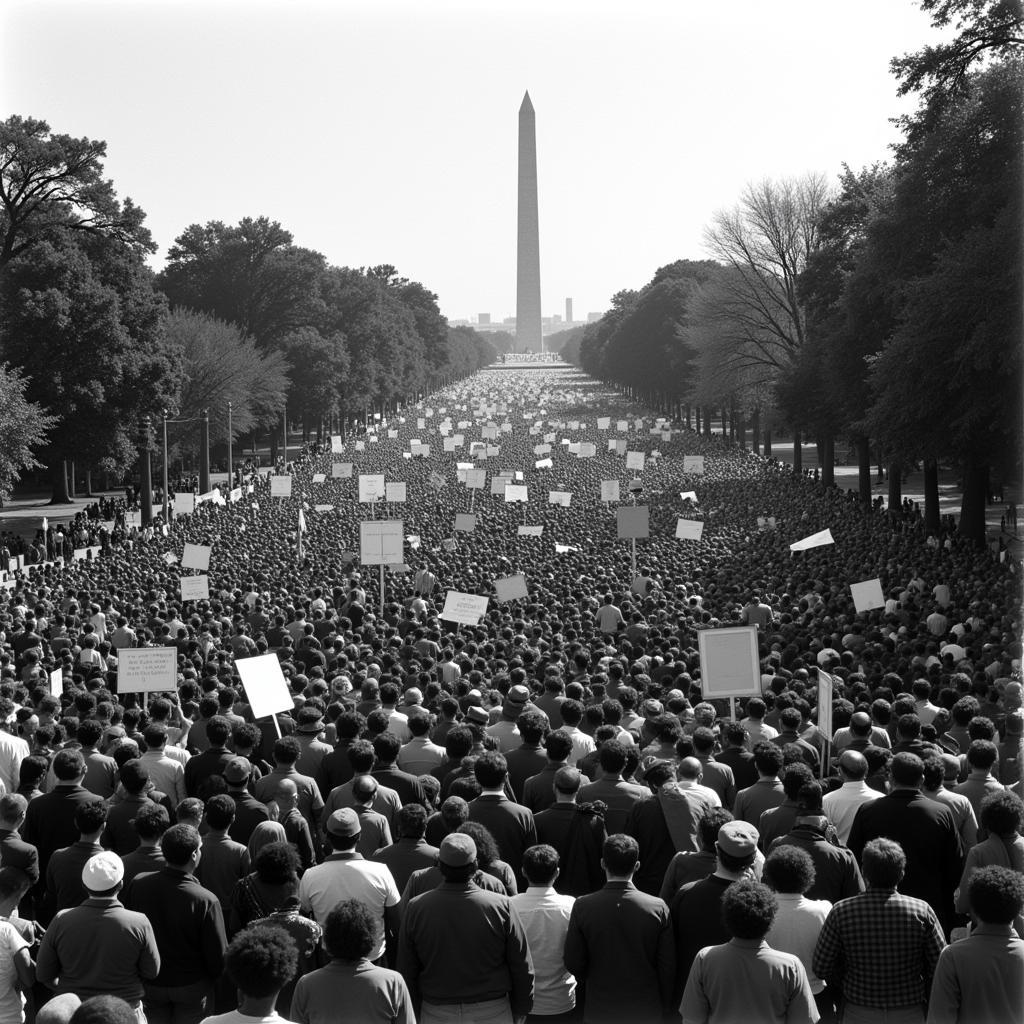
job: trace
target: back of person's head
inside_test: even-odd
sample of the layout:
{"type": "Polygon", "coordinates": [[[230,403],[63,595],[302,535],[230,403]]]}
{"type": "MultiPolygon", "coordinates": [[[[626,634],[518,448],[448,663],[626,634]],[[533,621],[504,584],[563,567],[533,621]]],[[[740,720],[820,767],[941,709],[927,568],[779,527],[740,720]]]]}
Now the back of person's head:
{"type": "Polygon", "coordinates": [[[552,730],[542,741],[549,760],[555,763],[560,763],[567,760],[573,750],[573,740],[569,734],[561,730],[552,730]]]}
{"type": "Polygon", "coordinates": [[[794,707],[785,708],[780,714],[779,719],[782,726],[785,731],[794,731],[799,729],[802,719],[799,710],[794,707]]]}
{"type": "Polygon", "coordinates": [[[898,886],[903,877],[906,865],[906,857],[900,844],[890,839],[878,838],[868,842],[863,850],[861,865],[864,878],[873,888],[893,889],[898,886]]]}
{"type": "Polygon", "coordinates": [[[559,868],[559,855],[554,848],[546,844],[540,844],[531,847],[526,850],[523,856],[522,866],[523,872],[529,884],[539,886],[550,886],[555,882],[559,868]]]}
{"type": "Polygon", "coordinates": [[[520,714],[516,720],[516,724],[523,742],[531,744],[541,743],[547,728],[546,717],[538,711],[528,710],[520,714]]]}
{"type": "Polygon", "coordinates": [[[17,793],[9,793],[0,797],[0,820],[4,825],[13,826],[18,824],[27,809],[28,803],[25,797],[17,793]]]}
{"type": "Polygon", "coordinates": [[[469,754],[473,747],[474,739],[472,731],[467,726],[456,726],[450,730],[445,738],[445,747],[448,758],[453,761],[460,760],[469,754]]]}
{"type": "Polygon", "coordinates": [[[297,882],[301,865],[298,854],[291,844],[285,841],[270,842],[262,847],[256,855],[254,867],[260,881],[269,886],[281,886],[293,882],[297,882]]]}
{"type": "Polygon", "coordinates": [[[107,820],[107,807],[105,803],[95,802],[96,803],[81,804],[76,807],[73,816],[74,825],[82,836],[96,834],[102,830],[107,820]]]}
{"type": "Polygon", "coordinates": [[[469,812],[468,802],[463,798],[456,796],[449,796],[443,802],[440,809],[441,818],[448,830],[453,833],[463,823],[468,820],[469,812]]]}
{"type": "Polygon", "coordinates": [[[30,876],[21,869],[8,865],[0,868],[0,899],[14,899],[19,901],[33,884],[30,876]]]}
{"type": "Polygon", "coordinates": [[[728,822],[734,820],[732,813],[724,808],[714,808],[702,816],[698,822],[698,836],[702,850],[714,853],[720,827],[728,822]]]}
{"type": "Polygon", "coordinates": [[[620,741],[614,739],[606,742],[599,748],[598,759],[601,769],[607,773],[616,775],[621,774],[626,764],[627,756],[626,745],[620,741]]]}
{"type": "Polygon", "coordinates": [[[80,722],[77,731],[77,737],[84,747],[91,748],[96,746],[100,739],[103,733],[103,727],[100,723],[93,719],[86,719],[80,722]]]}
{"type": "Polygon", "coordinates": [[[160,838],[170,826],[169,814],[163,805],[153,802],[149,802],[138,809],[131,823],[133,829],[140,839],[147,840],[155,840],[160,838]]]}
{"type": "Polygon", "coordinates": [[[815,871],[814,864],[809,854],[802,848],[790,845],[781,845],[770,852],[763,865],[762,878],[774,891],[786,894],[805,894],[815,882],[815,871]]]}
{"type": "Polygon", "coordinates": [[[126,1001],[111,995],[97,995],[87,999],[80,1004],[69,1019],[69,1024],[137,1024],[138,1020],[136,1013],[126,1001]]]}
{"type": "Polygon", "coordinates": [[[81,1000],[75,993],[65,992],[55,996],[37,1010],[35,1018],[36,1024],[69,1024],[75,1012],[81,1005],[81,1000]]]}
{"type": "Polygon", "coordinates": [[[204,802],[197,797],[188,797],[178,803],[175,809],[175,819],[177,823],[186,824],[198,829],[202,821],[204,810],[204,802]]]}
{"type": "Polygon", "coordinates": [[[396,821],[399,837],[413,839],[421,839],[425,833],[427,815],[425,809],[418,803],[402,805],[396,816],[396,821]]]}
{"type": "Polygon", "coordinates": [[[183,868],[190,860],[196,851],[200,849],[201,839],[198,830],[190,825],[179,823],[168,828],[161,838],[160,848],[166,862],[173,867],[183,868]]]}
{"type": "Polygon", "coordinates": [[[804,783],[800,788],[796,799],[801,815],[823,815],[823,790],[821,784],[813,779],[804,783]]]}
{"type": "Polygon", "coordinates": [[[368,957],[379,944],[382,921],[374,915],[363,901],[355,899],[347,899],[338,902],[329,913],[324,924],[324,943],[331,957],[344,962],[355,962],[368,957]]]}
{"type": "Polygon", "coordinates": [[[602,860],[605,870],[611,875],[617,877],[625,877],[632,874],[639,860],[639,847],[636,840],[632,837],[624,834],[613,834],[605,839],[602,849],[602,860]]]}
{"type": "Polygon", "coordinates": [[[503,785],[507,776],[507,761],[503,755],[495,751],[486,751],[476,759],[473,768],[475,777],[483,789],[496,789],[503,785]]]}
{"type": "Polygon", "coordinates": [[[298,740],[291,736],[285,736],[277,739],[273,746],[273,756],[276,763],[286,767],[294,765],[301,753],[301,746],[298,740]]]}
{"type": "Polygon", "coordinates": [[[1013,791],[1004,789],[990,794],[982,799],[980,810],[980,824],[991,834],[1007,840],[1011,839],[1024,828],[1024,803],[1013,791]]]}
{"type": "Polygon", "coordinates": [[[1000,866],[986,866],[973,871],[968,882],[968,901],[972,915],[984,924],[1009,925],[1020,915],[1024,906],[1024,875],[1017,871],[1000,866]]]}
{"type": "Polygon", "coordinates": [[[893,785],[899,788],[916,788],[922,784],[924,775],[924,765],[922,759],[916,755],[906,752],[901,752],[893,756],[889,764],[889,769],[893,785]]]}
{"type": "Polygon", "coordinates": [[[392,764],[396,759],[401,748],[401,741],[398,736],[390,732],[385,732],[373,738],[373,747],[378,763],[383,764],[392,764]]]}
{"type": "Polygon", "coordinates": [[[368,803],[373,800],[378,790],[378,782],[373,776],[367,775],[361,775],[355,777],[352,781],[352,793],[354,798],[360,803],[368,803]]]}
{"type": "Polygon", "coordinates": [[[785,796],[792,801],[797,801],[801,789],[805,784],[813,781],[813,773],[807,765],[801,762],[788,765],[782,774],[781,779],[785,796]]]}
{"type": "Polygon", "coordinates": [[[764,742],[756,744],[753,751],[756,769],[765,776],[777,776],[784,763],[783,752],[775,744],[764,742]]]}
{"type": "Polygon", "coordinates": [[[236,815],[236,805],[233,799],[227,795],[222,793],[213,796],[206,802],[205,809],[206,821],[211,828],[220,832],[231,827],[236,815]]]}
{"type": "Polygon", "coordinates": [[[356,775],[369,773],[372,769],[375,761],[375,755],[373,745],[367,740],[355,740],[349,746],[347,752],[351,767],[356,775]]]}
{"type": "Polygon", "coordinates": [[[867,759],[858,751],[846,750],[840,755],[838,763],[840,770],[844,777],[850,781],[860,781],[866,778],[868,769],[867,759]]]}
{"type": "Polygon", "coordinates": [[[145,764],[139,759],[130,759],[119,768],[119,780],[129,794],[137,795],[143,792],[150,780],[149,772],[145,764]]]}
{"type": "Polygon", "coordinates": [[[73,782],[85,774],[85,764],[83,756],[78,749],[65,749],[60,751],[54,756],[52,765],[54,774],[57,780],[61,782],[73,782]]]}
{"type": "Polygon", "coordinates": [[[160,722],[151,722],[143,732],[143,737],[148,749],[158,749],[165,746],[168,736],[168,732],[167,727],[160,722]]]}
{"type": "Polygon", "coordinates": [[[242,994],[256,998],[270,996],[284,988],[296,973],[298,957],[296,945],[290,935],[281,927],[261,925],[247,927],[236,935],[229,944],[225,954],[225,968],[228,976],[242,994]]]}
{"type": "Polygon", "coordinates": [[[231,735],[231,721],[223,716],[214,714],[207,723],[206,728],[207,738],[213,746],[219,747],[226,744],[231,735]]]}
{"type": "Polygon", "coordinates": [[[573,727],[578,726],[582,720],[584,712],[584,705],[577,700],[567,699],[558,707],[564,724],[573,727]]]}
{"type": "Polygon", "coordinates": [[[553,787],[556,792],[567,796],[577,793],[581,787],[583,776],[577,769],[567,766],[559,768],[554,774],[553,781],[553,787]]]}
{"type": "Polygon", "coordinates": [[[909,713],[901,716],[898,721],[897,726],[898,733],[901,739],[911,740],[920,738],[922,722],[916,714],[909,713]]]}
{"type": "Polygon", "coordinates": [[[987,740],[973,740],[969,746],[966,757],[969,766],[973,769],[990,770],[998,759],[998,749],[995,744],[987,740]]]}
{"type": "Polygon", "coordinates": [[[722,898],[721,913],[726,930],[735,938],[743,940],[761,940],[770,930],[778,908],[778,901],[769,886],[753,880],[743,879],[734,883],[727,888],[722,898]]]}

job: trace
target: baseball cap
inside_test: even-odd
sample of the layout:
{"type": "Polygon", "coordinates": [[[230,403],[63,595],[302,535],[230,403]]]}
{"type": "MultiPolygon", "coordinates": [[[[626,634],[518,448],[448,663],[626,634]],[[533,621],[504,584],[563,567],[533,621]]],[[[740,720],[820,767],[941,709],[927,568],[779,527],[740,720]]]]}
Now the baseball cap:
{"type": "Polygon", "coordinates": [[[92,892],[104,892],[114,888],[124,877],[124,867],[121,858],[113,852],[105,851],[91,857],[87,862],[82,871],[82,882],[86,889],[92,892]]]}
{"type": "Polygon", "coordinates": [[[248,781],[251,773],[251,764],[245,757],[233,757],[228,761],[223,770],[223,776],[226,781],[230,783],[244,783],[248,781]]]}
{"type": "Polygon", "coordinates": [[[326,831],[332,835],[343,838],[351,838],[361,833],[361,825],[355,811],[350,808],[342,808],[332,813],[326,822],[326,831]]]}
{"type": "Polygon", "coordinates": [[[469,865],[475,861],[477,856],[476,844],[470,836],[460,833],[453,833],[443,839],[439,848],[438,858],[441,863],[451,867],[461,867],[469,865]]]}
{"type": "Polygon", "coordinates": [[[748,856],[756,850],[760,832],[753,826],[743,821],[731,821],[722,825],[718,833],[717,844],[722,852],[734,857],[741,858],[748,856]]]}

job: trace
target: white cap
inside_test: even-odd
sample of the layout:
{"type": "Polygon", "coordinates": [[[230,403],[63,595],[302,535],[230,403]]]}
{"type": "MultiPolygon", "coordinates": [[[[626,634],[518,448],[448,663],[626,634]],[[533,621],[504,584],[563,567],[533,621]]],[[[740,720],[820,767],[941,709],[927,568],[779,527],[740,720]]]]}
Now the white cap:
{"type": "Polygon", "coordinates": [[[83,869],[82,874],[82,881],[85,888],[91,892],[104,892],[112,889],[123,880],[124,873],[124,866],[120,857],[112,852],[105,851],[90,858],[83,869]]]}

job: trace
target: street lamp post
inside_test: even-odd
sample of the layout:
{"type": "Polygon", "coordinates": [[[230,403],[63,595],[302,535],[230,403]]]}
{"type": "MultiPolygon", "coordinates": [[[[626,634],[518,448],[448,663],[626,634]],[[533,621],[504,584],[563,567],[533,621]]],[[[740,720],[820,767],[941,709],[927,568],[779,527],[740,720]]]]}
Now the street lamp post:
{"type": "Polygon", "coordinates": [[[233,486],[233,455],[232,432],[232,404],[229,400],[227,404],[228,416],[228,432],[227,441],[228,457],[227,461],[228,465],[228,480],[227,487],[229,494],[233,486]]]}
{"type": "Polygon", "coordinates": [[[168,416],[167,409],[164,409],[162,415],[163,443],[163,468],[164,518],[165,525],[169,526],[170,520],[170,500],[168,490],[169,485],[168,478],[168,447],[167,428],[168,416]]]}
{"type": "Polygon", "coordinates": [[[203,409],[201,419],[200,460],[199,473],[200,477],[199,486],[201,495],[210,492],[210,463],[209,440],[209,418],[208,409],[203,409]]]}
{"type": "Polygon", "coordinates": [[[151,446],[151,427],[150,418],[148,414],[143,418],[142,439],[142,447],[140,463],[141,523],[143,527],[150,526],[153,518],[152,501],[152,476],[150,450],[151,446]]]}

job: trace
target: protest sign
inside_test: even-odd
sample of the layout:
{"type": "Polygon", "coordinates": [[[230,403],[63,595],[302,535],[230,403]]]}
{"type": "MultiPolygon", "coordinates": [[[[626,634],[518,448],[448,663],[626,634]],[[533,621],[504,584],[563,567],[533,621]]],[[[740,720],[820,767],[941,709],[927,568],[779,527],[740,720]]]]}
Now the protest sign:
{"type": "Polygon", "coordinates": [[[504,499],[506,503],[524,502],[528,502],[528,489],[526,485],[506,484],[504,491],[504,499]]]}
{"type": "Polygon", "coordinates": [[[395,565],[404,562],[403,547],[404,530],[402,521],[386,520],[360,521],[360,562],[365,565],[395,565]]]}
{"type": "Polygon", "coordinates": [[[480,469],[470,469],[465,471],[465,484],[467,488],[474,489],[483,489],[486,485],[486,470],[480,469]]]}
{"type": "Polygon", "coordinates": [[[604,502],[616,502],[620,500],[620,480],[603,480],[601,483],[601,500],[604,502]]]}
{"type": "Polygon", "coordinates": [[[167,552],[162,556],[162,560],[168,565],[174,565],[178,560],[177,556],[172,552],[167,552]]]}
{"type": "Polygon", "coordinates": [[[703,629],[697,631],[698,644],[701,666],[701,692],[704,700],[760,695],[760,664],[758,654],[758,632],[755,626],[732,627],[703,629]]]}
{"type": "Polygon", "coordinates": [[[791,552],[807,550],[817,547],[834,544],[834,540],[829,529],[825,529],[791,544],[790,547],[791,552]]]}
{"type": "Polygon", "coordinates": [[[202,571],[208,570],[209,566],[211,550],[210,546],[185,543],[181,562],[182,568],[194,569],[202,571]]]}
{"type": "Polygon", "coordinates": [[[454,529],[457,532],[474,532],[476,525],[476,518],[475,514],[463,513],[456,513],[454,529]]]}
{"type": "Polygon", "coordinates": [[[886,606],[880,579],[876,578],[871,580],[851,584],[851,589],[856,611],[859,613],[886,606]]]}
{"type": "Polygon", "coordinates": [[[326,479],[326,475],[323,473],[316,473],[312,475],[312,483],[317,484],[324,483],[326,479]]]}
{"type": "Polygon", "coordinates": [[[503,603],[514,600],[528,600],[528,593],[525,574],[515,575],[495,580],[494,584],[497,603],[503,603]]]}
{"type": "MultiPolygon", "coordinates": [[[[59,698],[63,692],[63,670],[59,668],[48,673],[50,695],[59,698]]],[[[175,660],[175,668],[176,666],[176,658],[175,660]]]]}
{"type": "Polygon", "coordinates": [[[699,475],[703,474],[705,470],[704,461],[704,456],[700,455],[687,456],[683,456],[683,473],[693,475],[699,475]]]}
{"type": "Polygon", "coordinates": [[[402,503],[406,502],[407,498],[407,486],[406,482],[388,482],[385,486],[385,498],[387,502],[402,503]]]}
{"type": "Polygon", "coordinates": [[[184,576],[180,578],[180,593],[183,601],[194,600],[209,600],[209,577],[205,575],[197,575],[195,576],[184,576]]]}
{"type": "Polygon", "coordinates": [[[384,497],[386,492],[385,483],[385,476],[381,474],[360,474],[358,480],[358,499],[360,503],[372,503],[384,497]]]}
{"type": "Polygon", "coordinates": [[[291,693],[280,666],[280,662],[275,654],[239,659],[234,663],[245,690],[245,695],[254,718],[258,719],[293,710],[294,704],[291,693]]]}
{"type": "Polygon", "coordinates": [[[341,436],[337,435],[331,435],[331,452],[336,454],[343,452],[343,442],[341,436]]]}
{"type": "Polygon", "coordinates": [[[314,506],[314,510],[319,513],[330,512],[334,510],[334,505],[330,504],[318,504],[314,506]]]}
{"type": "Polygon", "coordinates": [[[520,525],[516,533],[520,536],[541,536],[543,532],[543,525],[520,525]]]}
{"type": "Polygon", "coordinates": [[[196,495],[192,492],[179,492],[174,494],[173,511],[175,516],[193,513],[195,509],[195,501],[196,495]]]}
{"type": "Polygon", "coordinates": [[[643,452],[627,451],[626,456],[626,469],[643,472],[645,465],[645,455],[643,452]]]}
{"type": "Polygon", "coordinates": [[[454,591],[447,591],[444,606],[439,617],[445,621],[469,625],[477,625],[481,617],[487,613],[488,600],[486,596],[473,595],[454,591]]]}
{"type": "Polygon", "coordinates": [[[569,507],[571,503],[572,493],[565,491],[549,491],[548,498],[548,504],[552,504],[559,505],[563,507],[569,507]]]}
{"type": "Polygon", "coordinates": [[[270,492],[272,497],[278,497],[287,498],[292,496],[292,477],[289,475],[276,475],[270,477],[270,492]]]}
{"type": "Polygon", "coordinates": [[[178,664],[176,647],[161,647],[123,648],[118,651],[118,692],[131,693],[177,692],[177,674],[178,664]]]}
{"type": "Polygon", "coordinates": [[[553,462],[551,458],[545,458],[535,462],[535,468],[538,469],[553,468],[553,462]]]}
{"type": "Polygon", "coordinates": [[[597,417],[597,430],[608,430],[610,427],[610,417],[597,417]]]}
{"type": "Polygon", "coordinates": [[[675,535],[677,539],[700,541],[702,537],[702,533],[704,524],[702,521],[696,521],[678,518],[676,528],[675,535]]]}
{"type": "Polygon", "coordinates": [[[619,539],[644,539],[649,538],[649,506],[622,506],[617,509],[617,535],[619,539]]]}

